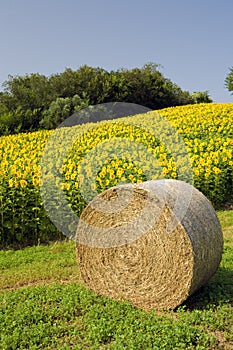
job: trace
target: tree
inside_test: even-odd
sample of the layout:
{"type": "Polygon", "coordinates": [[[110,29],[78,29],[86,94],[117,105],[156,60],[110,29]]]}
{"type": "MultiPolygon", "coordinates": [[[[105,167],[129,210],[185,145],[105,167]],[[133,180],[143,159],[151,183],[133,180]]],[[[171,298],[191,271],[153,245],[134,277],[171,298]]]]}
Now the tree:
{"type": "Polygon", "coordinates": [[[51,96],[51,92],[50,83],[47,77],[44,76],[37,73],[27,74],[24,76],[9,76],[9,80],[3,84],[5,94],[5,98],[9,100],[8,104],[11,109],[14,109],[20,106],[24,110],[28,110],[41,109],[45,108],[50,104],[53,99],[53,96],[51,96]]]}
{"type": "Polygon", "coordinates": [[[193,92],[191,95],[192,99],[193,97],[194,103],[211,103],[214,101],[210,98],[208,90],[203,92],[193,92]]]}
{"type": "Polygon", "coordinates": [[[68,67],[63,73],[54,74],[49,77],[35,73],[22,76],[9,76],[9,80],[4,83],[4,91],[0,93],[0,120],[4,121],[4,132],[31,131],[43,128],[51,128],[56,127],[76,111],[91,105],[102,104],[108,102],[127,102],[141,105],[153,109],[159,109],[172,106],[201,102],[211,102],[207,92],[190,94],[188,91],[184,91],[170,80],[164,77],[159,70],[159,65],[154,63],[147,63],[143,67],[130,69],[121,69],[109,72],[99,67],[95,68],[85,65],[74,71],[68,67]]]}
{"type": "Polygon", "coordinates": [[[38,125],[39,121],[38,122],[37,115],[38,112],[35,108],[33,111],[29,110],[24,111],[20,108],[22,107],[17,107],[14,111],[2,112],[0,110],[0,135],[4,135],[13,134],[21,132],[32,131],[36,129],[38,125]]]}
{"type": "Polygon", "coordinates": [[[62,73],[56,74],[55,75],[51,75],[49,79],[50,87],[50,94],[52,94],[53,98],[52,97],[53,102],[56,98],[60,97],[63,98],[75,96],[73,95],[77,94],[81,94],[82,90],[81,89],[80,82],[77,71],[73,71],[72,69],[68,68],[62,73]]]}
{"type": "Polygon", "coordinates": [[[44,111],[42,120],[40,122],[40,126],[46,129],[53,129],[60,125],[63,121],[69,117],[74,113],[79,111],[84,108],[86,108],[89,104],[89,100],[86,98],[82,98],[77,95],[72,96],[74,97],[70,97],[62,98],[58,97],[56,100],[51,103],[48,109],[44,111]]]}
{"type": "Polygon", "coordinates": [[[233,95],[233,65],[230,69],[230,71],[225,80],[225,85],[229,92],[232,92],[233,95]]]}
{"type": "Polygon", "coordinates": [[[140,68],[133,68],[132,70],[128,70],[124,69],[119,72],[124,77],[125,85],[126,92],[123,101],[125,102],[129,102],[143,105],[152,109],[159,109],[171,106],[193,103],[191,96],[188,92],[183,93],[180,87],[173,83],[168,79],[164,77],[162,73],[158,69],[159,65],[153,63],[149,63],[140,68]]]}
{"type": "Polygon", "coordinates": [[[9,122],[9,131],[12,133],[22,131],[30,131],[38,129],[40,119],[41,119],[43,110],[49,107],[50,104],[54,98],[51,92],[50,83],[47,77],[43,75],[32,73],[34,74],[27,74],[24,76],[9,76],[9,80],[3,83],[4,91],[0,97],[0,105],[4,105],[7,110],[3,117],[0,115],[4,120],[9,122]],[[15,115],[14,118],[12,116],[15,115]]]}

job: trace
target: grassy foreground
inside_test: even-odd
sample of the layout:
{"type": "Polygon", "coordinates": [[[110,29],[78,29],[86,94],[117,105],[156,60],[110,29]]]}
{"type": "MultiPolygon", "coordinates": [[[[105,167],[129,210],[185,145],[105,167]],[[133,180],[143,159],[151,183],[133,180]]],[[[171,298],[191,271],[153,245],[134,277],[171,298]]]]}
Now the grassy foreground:
{"type": "Polygon", "coordinates": [[[224,252],[222,261],[218,271],[208,284],[176,310],[160,312],[153,311],[147,312],[133,307],[128,303],[121,303],[98,295],[88,290],[82,285],[76,260],[74,242],[66,242],[58,243],[47,246],[38,246],[16,251],[0,251],[0,349],[9,350],[20,349],[131,349],[233,349],[233,211],[217,212],[224,231],[224,252]]]}

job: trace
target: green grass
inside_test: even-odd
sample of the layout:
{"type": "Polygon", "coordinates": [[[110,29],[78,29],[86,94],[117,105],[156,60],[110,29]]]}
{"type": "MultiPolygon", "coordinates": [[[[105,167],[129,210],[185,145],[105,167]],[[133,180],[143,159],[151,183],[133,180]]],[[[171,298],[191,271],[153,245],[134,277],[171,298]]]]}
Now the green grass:
{"type": "Polygon", "coordinates": [[[126,302],[119,302],[97,295],[86,288],[81,282],[75,255],[75,242],[64,242],[43,246],[32,247],[16,251],[0,251],[0,267],[1,271],[0,280],[0,349],[90,349],[178,349],[233,349],[233,216],[233,211],[218,212],[224,234],[224,250],[222,262],[217,272],[207,285],[192,296],[180,307],[173,311],[148,312],[135,308],[126,302]]]}

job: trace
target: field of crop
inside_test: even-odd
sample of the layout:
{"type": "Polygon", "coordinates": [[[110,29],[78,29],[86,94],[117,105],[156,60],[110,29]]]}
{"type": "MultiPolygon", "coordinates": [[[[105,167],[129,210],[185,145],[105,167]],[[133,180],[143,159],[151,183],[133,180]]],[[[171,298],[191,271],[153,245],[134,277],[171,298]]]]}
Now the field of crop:
{"type": "Polygon", "coordinates": [[[163,349],[167,350],[194,349],[198,350],[233,349],[233,216],[233,211],[222,211],[217,213],[223,230],[224,240],[224,250],[221,264],[217,272],[207,285],[200,290],[175,311],[152,311],[146,312],[138,308],[134,308],[128,302],[117,302],[95,294],[84,287],[81,281],[75,255],[75,245],[73,241],[55,243],[45,246],[41,245],[15,251],[9,250],[0,252],[0,349],[5,350],[22,349],[60,349],[64,350],[73,349],[112,349],[116,350],[131,349],[163,349]]]}
{"type": "Polygon", "coordinates": [[[200,290],[175,311],[144,311],[125,302],[118,302],[98,295],[86,289],[81,280],[75,256],[75,243],[71,241],[57,242],[63,236],[51,222],[44,208],[40,188],[49,179],[61,188],[75,213],[80,214],[87,202],[97,193],[118,183],[139,182],[149,179],[170,178],[189,180],[209,198],[216,208],[232,204],[233,152],[232,124],[233,118],[233,104],[202,104],[170,108],[142,115],[94,124],[87,124],[73,127],[71,133],[62,127],[48,149],[46,144],[56,132],[44,131],[0,137],[0,248],[6,249],[0,251],[0,349],[6,350],[21,349],[157,349],[210,349],[233,349],[233,211],[217,211],[224,233],[224,249],[222,262],[215,276],[200,290]],[[34,246],[15,251],[6,248],[11,246],[21,247],[34,244],[34,246]],[[46,169],[42,167],[41,158],[46,148],[46,169]],[[39,243],[53,240],[57,241],[46,246],[39,243]],[[69,145],[73,145],[66,154],[63,150],[69,145]]]}
{"type": "MultiPolygon", "coordinates": [[[[133,182],[139,182],[150,179],[157,179],[162,177],[188,180],[191,176],[195,187],[201,190],[211,201],[216,208],[232,202],[233,154],[232,124],[233,118],[233,104],[199,104],[165,109],[158,112],[154,111],[141,115],[93,124],[78,125],[72,128],[72,132],[67,132],[67,128],[60,128],[53,143],[47,151],[47,168],[51,170],[54,181],[64,192],[69,201],[73,211],[79,215],[88,201],[97,193],[118,183],[133,182]],[[75,140],[65,158],[60,156],[69,143],[71,139],[75,140]],[[181,137],[185,150],[180,151],[181,137]],[[183,156],[186,151],[188,156],[183,156]]],[[[35,244],[63,237],[50,221],[44,209],[40,193],[41,158],[49,138],[53,135],[53,131],[39,131],[39,132],[0,137],[0,247],[8,246],[14,244],[22,245],[35,244]]]]}

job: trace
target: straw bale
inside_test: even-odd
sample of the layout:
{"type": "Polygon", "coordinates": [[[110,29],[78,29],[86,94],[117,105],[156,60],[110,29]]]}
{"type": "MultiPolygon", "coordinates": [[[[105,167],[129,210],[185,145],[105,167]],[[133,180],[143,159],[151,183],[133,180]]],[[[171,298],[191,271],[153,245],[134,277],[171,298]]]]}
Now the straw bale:
{"type": "Polygon", "coordinates": [[[166,179],[166,180],[149,181],[138,184],[129,184],[112,187],[95,197],[84,210],[80,218],[76,236],[76,247],[77,259],[83,280],[91,290],[118,300],[128,300],[131,304],[147,309],[174,309],[208,281],[216,271],[221,260],[223,247],[223,239],[220,223],[211,204],[204,195],[192,186],[182,181],[166,179]]]}

